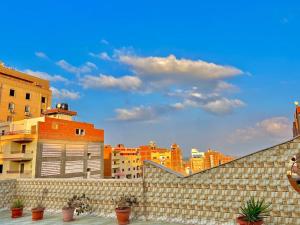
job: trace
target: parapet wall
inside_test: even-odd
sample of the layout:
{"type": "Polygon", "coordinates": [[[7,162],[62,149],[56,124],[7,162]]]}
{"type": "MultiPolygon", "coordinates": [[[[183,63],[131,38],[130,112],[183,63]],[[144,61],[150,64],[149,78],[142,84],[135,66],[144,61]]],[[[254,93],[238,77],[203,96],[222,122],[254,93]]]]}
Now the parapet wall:
{"type": "Polygon", "coordinates": [[[17,181],[16,180],[12,180],[8,179],[6,180],[0,180],[0,209],[4,209],[9,208],[9,207],[11,203],[15,197],[16,193],[16,185],[17,181]]]}
{"type": "MultiPolygon", "coordinates": [[[[293,155],[300,152],[300,137],[290,141],[252,154],[223,165],[186,177],[171,171],[155,163],[145,162],[143,180],[78,180],[56,179],[22,179],[15,181],[0,181],[0,189],[9,187],[12,191],[15,184],[15,196],[24,200],[27,207],[33,207],[43,188],[47,188],[49,193],[45,199],[44,204],[48,209],[59,210],[73,194],[85,193],[93,200],[92,204],[97,214],[103,216],[114,216],[114,205],[112,201],[112,197],[124,194],[132,194],[138,197],[139,205],[134,208],[135,216],[139,219],[158,221],[178,222],[188,224],[218,225],[235,224],[235,219],[241,205],[252,196],[259,198],[264,198],[266,202],[272,203],[271,217],[266,220],[267,225],[300,225],[300,195],[291,186],[286,175],[290,167],[290,160],[293,155]]],[[[3,203],[0,191],[0,206],[6,206],[12,197],[5,198],[3,203]]]]}

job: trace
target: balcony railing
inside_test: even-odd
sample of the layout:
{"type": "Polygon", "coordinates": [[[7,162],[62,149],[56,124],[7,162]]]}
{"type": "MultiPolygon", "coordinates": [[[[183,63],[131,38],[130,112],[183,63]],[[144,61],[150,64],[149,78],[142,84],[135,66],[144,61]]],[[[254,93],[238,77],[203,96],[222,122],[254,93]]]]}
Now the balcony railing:
{"type": "Polygon", "coordinates": [[[8,131],[0,133],[0,136],[10,135],[25,134],[31,134],[31,130],[18,130],[14,131],[8,131]]]}
{"type": "Polygon", "coordinates": [[[7,175],[8,174],[11,176],[9,177],[16,178],[31,178],[32,176],[32,170],[25,170],[25,171],[21,173],[20,171],[14,170],[11,170],[7,171],[7,175]]]}
{"type": "Polygon", "coordinates": [[[12,150],[12,151],[8,153],[4,152],[3,154],[3,158],[4,160],[17,161],[28,161],[32,160],[33,156],[32,152],[28,152],[28,151],[24,153],[22,151],[18,150],[12,150]]]}

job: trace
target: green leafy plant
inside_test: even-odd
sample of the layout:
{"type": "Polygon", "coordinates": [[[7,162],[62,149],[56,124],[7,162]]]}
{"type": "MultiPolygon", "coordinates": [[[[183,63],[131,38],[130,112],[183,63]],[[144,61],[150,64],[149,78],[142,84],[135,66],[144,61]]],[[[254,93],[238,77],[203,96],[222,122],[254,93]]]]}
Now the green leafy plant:
{"type": "Polygon", "coordinates": [[[12,204],[12,208],[23,208],[24,206],[24,204],[22,200],[18,199],[16,199],[12,204]]]}
{"type": "Polygon", "coordinates": [[[114,198],[113,199],[114,203],[115,201],[116,208],[120,209],[124,209],[132,206],[135,204],[137,204],[137,198],[135,196],[131,195],[124,195],[114,198]]]}
{"type": "Polygon", "coordinates": [[[73,195],[73,197],[69,199],[68,200],[67,205],[63,208],[65,209],[70,208],[74,208],[77,215],[79,215],[83,213],[91,213],[92,211],[92,207],[90,205],[90,198],[86,197],[85,194],[80,195],[82,196],[73,195]]]}
{"type": "Polygon", "coordinates": [[[267,203],[265,203],[264,199],[260,200],[255,200],[255,198],[253,197],[245,203],[240,209],[240,216],[242,216],[244,221],[253,222],[255,222],[260,221],[269,216],[270,216],[270,208],[271,204],[267,203]]]}

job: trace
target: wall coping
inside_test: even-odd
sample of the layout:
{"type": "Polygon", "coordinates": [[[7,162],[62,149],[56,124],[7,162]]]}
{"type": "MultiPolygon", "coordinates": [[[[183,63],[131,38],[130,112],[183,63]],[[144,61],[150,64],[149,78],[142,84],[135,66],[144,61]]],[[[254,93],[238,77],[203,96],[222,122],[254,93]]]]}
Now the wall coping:
{"type": "Polygon", "coordinates": [[[180,178],[188,178],[198,174],[206,173],[207,172],[216,169],[220,167],[224,167],[224,165],[231,164],[242,159],[253,155],[258,154],[262,152],[270,150],[274,150],[274,148],[281,145],[286,144],[295,140],[300,140],[300,135],[293,138],[283,142],[274,145],[270,147],[264,148],[255,152],[249,154],[244,156],[242,156],[231,161],[214,167],[201,171],[188,175],[184,175],[177,172],[162,165],[149,160],[145,160],[144,163],[145,164],[149,164],[154,166],[167,172],[175,175],[180,178]]]}

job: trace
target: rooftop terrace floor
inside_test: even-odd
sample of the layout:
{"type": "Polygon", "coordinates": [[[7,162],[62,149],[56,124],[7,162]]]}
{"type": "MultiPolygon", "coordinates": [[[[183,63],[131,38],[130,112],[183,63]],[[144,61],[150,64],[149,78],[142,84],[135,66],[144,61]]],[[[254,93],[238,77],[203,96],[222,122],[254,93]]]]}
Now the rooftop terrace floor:
{"type": "MultiPolygon", "coordinates": [[[[75,224],[80,225],[88,224],[89,225],[116,225],[117,223],[115,219],[98,217],[96,216],[85,216],[77,217],[75,221],[69,222],[63,222],[62,219],[62,215],[58,213],[52,213],[50,214],[46,212],[44,216],[44,219],[40,221],[32,221],[31,216],[31,212],[29,211],[24,211],[23,216],[24,217],[12,219],[11,215],[9,210],[3,210],[5,211],[0,211],[0,224],[3,225],[27,225],[31,224],[42,225],[56,225],[58,224],[71,225],[75,224]]],[[[142,221],[132,220],[130,224],[135,225],[179,225],[175,223],[154,222],[150,221],[142,221]]]]}

